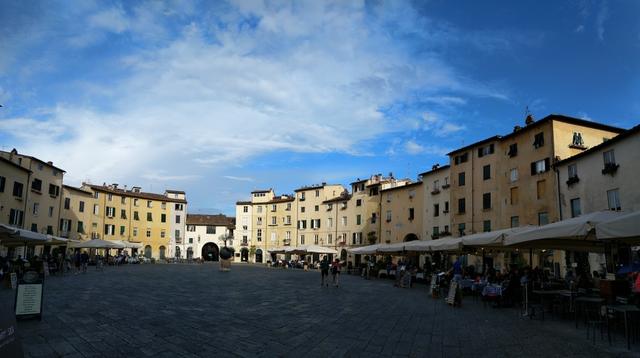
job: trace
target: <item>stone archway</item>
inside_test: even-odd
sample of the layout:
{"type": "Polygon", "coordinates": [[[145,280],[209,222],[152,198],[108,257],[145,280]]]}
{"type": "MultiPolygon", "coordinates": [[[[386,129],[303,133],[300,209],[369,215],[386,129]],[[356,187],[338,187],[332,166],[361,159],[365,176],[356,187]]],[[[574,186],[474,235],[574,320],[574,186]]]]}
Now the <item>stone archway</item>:
{"type": "Polygon", "coordinates": [[[346,249],[342,249],[340,253],[340,260],[342,261],[346,261],[347,259],[347,253],[346,249]]]}
{"type": "Polygon", "coordinates": [[[192,247],[188,247],[187,250],[187,259],[193,259],[193,251],[192,247]]]}
{"type": "Polygon", "coordinates": [[[412,233],[408,234],[404,237],[404,242],[414,241],[419,240],[418,236],[412,233]]]}
{"type": "Polygon", "coordinates": [[[219,261],[219,249],[217,245],[213,243],[209,242],[202,247],[202,253],[201,258],[206,261],[219,261]]]}
{"type": "Polygon", "coordinates": [[[166,249],[165,246],[160,246],[159,249],[159,258],[161,259],[165,259],[166,257],[165,253],[166,249]]]}
{"type": "Polygon", "coordinates": [[[246,248],[242,248],[241,251],[241,262],[247,262],[248,260],[249,254],[249,250],[246,248]]]}
{"type": "Polygon", "coordinates": [[[262,263],[263,257],[263,253],[261,249],[257,249],[255,252],[255,262],[258,263],[262,263]]]}

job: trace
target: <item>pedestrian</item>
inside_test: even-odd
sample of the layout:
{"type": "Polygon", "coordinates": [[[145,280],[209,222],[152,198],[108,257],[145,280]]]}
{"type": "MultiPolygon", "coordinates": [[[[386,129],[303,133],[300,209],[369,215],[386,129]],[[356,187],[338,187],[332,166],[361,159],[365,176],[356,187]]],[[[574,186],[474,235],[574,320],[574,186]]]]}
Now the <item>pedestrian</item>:
{"type": "Polygon", "coordinates": [[[341,269],[339,259],[336,258],[332,264],[331,269],[332,276],[333,280],[333,284],[337,287],[339,287],[339,277],[341,269]]]}
{"type": "Polygon", "coordinates": [[[81,255],[79,251],[79,250],[75,252],[74,258],[74,262],[76,270],[75,274],[77,274],[80,272],[81,266],[81,255]]]}
{"type": "Polygon", "coordinates": [[[86,251],[84,251],[82,252],[80,260],[81,260],[82,272],[85,273],[87,272],[88,263],[89,259],[89,256],[86,251]]]}
{"type": "Polygon", "coordinates": [[[328,278],[329,262],[326,255],[325,255],[320,263],[321,275],[321,287],[326,285],[327,288],[328,286],[328,278]]]}

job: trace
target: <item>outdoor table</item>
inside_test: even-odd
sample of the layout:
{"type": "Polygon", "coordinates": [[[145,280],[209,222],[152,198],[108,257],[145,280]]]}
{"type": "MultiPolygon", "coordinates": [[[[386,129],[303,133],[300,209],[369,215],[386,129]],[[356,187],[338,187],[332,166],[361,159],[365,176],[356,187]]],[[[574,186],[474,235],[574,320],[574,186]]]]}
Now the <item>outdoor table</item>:
{"type": "Polygon", "coordinates": [[[575,310],[574,304],[574,300],[578,293],[576,291],[566,290],[558,290],[558,295],[569,299],[569,312],[571,312],[575,310]]]}
{"type": "Polygon", "coordinates": [[[543,321],[544,319],[544,312],[545,308],[544,303],[544,297],[547,296],[554,296],[559,295],[562,290],[533,290],[532,293],[538,295],[540,298],[540,304],[542,307],[542,311],[543,321]]]}
{"type": "Polygon", "coordinates": [[[630,351],[630,337],[628,321],[628,313],[633,312],[640,312],[639,308],[633,305],[608,305],[607,308],[611,309],[617,312],[622,313],[624,317],[625,331],[625,336],[627,340],[627,347],[630,351]]]}
{"type": "Polygon", "coordinates": [[[578,327],[578,306],[580,305],[584,308],[589,305],[599,305],[603,304],[606,300],[604,298],[598,297],[592,297],[585,296],[581,297],[577,297],[574,302],[575,302],[575,312],[574,310],[575,316],[575,325],[577,329],[578,327]]]}

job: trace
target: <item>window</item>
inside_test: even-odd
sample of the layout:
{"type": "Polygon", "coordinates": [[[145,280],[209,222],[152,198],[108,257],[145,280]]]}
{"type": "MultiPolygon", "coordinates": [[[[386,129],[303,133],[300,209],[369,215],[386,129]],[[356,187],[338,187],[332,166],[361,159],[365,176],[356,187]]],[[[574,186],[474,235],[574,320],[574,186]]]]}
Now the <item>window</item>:
{"type": "Polygon", "coordinates": [[[22,227],[24,218],[24,211],[15,209],[10,209],[9,222],[9,224],[14,226],[21,227],[22,227]]]}
{"type": "Polygon", "coordinates": [[[124,205],[126,204],[126,199],[125,197],[121,197],[121,204],[124,205]]]}
{"type": "Polygon", "coordinates": [[[414,220],[415,216],[414,215],[414,208],[409,208],[409,216],[408,220],[414,220]]]}
{"type": "Polygon", "coordinates": [[[40,192],[42,191],[42,180],[35,178],[34,179],[32,182],[31,189],[35,191],[40,192]]]}
{"type": "Polygon", "coordinates": [[[371,188],[370,187],[369,196],[374,196],[378,195],[379,191],[379,188],[376,186],[371,188]]]}
{"type": "Polygon", "coordinates": [[[458,213],[461,214],[465,213],[466,208],[465,207],[465,198],[462,198],[458,199],[458,213]]]}
{"type": "Polygon", "coordinates": [[[314,209],[316,212],[319,211],[319,205],[315,205],[314,209]]]}
{"type": "Polygon", "coordinates": [[[541,173],[547,172],[550,168],[550,160],[549,158],[545,158],[545,159],[534,162],[531,163],[531,175],[535,175],[541,173]]]}
{"type": "Polygon", "coordinates": [[[462,163],[467,162],[468,158],[468,153],[465,153],[454,157],[454,161],[455,165],[461,164],[462,163]]]}
{"type": "Polygon", "coordinates": [[[257,220],[257,225],[262,225],[262,219],[263,219],[262,217],[258,217],[257,220]]]}
{"type": "Polygon", "coordinates": [[[289,215],[287,215],[285,220],[285,224],[288,225],[292,224],[291,223],[291,216],[289,215]]]}
{"type": "Polygon", "coordinates": [[[491,221],[489,220],[484,220],[483,223],[483,231],[486,232],[490,232],[491,230],[491,221]]]}
{"type": "Polygon", "coordinates": [[[491,209],[491,193],[483,193],[483,209],[487,210],[490,209],[491,209]]]}
{"type": "Polygon", "coordinates": [[[194,225],[187,225],[186,230],[189,232],[195,232],[196,230],[196,226],[194,225]]]}
{"type": "Polygon", "coordinates": [[[271,217],[271,225],[277,225],[277,218],[278,217],[275,216],[271,217]]]}
{"type": "Polygon", "coordinates": [[[135,238],[138,234],[138,228],[136,227],[134,227],[132,233],[133,231],[133,235],[135,238]]]}
{"type": "Polygon", "coordinates": [[[545,225],[549,223],[548,214],[547,212],[539,212],[538,215],[538,225],[545,225]]]}
{"type": "Polygon", "coordinates": [[[608,164],[614,164],[616,163],[615,159],[614,150],[608,150],[610,151],[603,152],[603,158],[605,166],[608,164]]]}
{"type": "Polygon", "coordinates": [[[193,238],[189,238],[189,240],[188,238],[189,244],[193,244],[193,238]]]}
{"type": "Polygon", "coordinates": [[[333,239],[332,234],[328,234],[327,238],[327,242],[328,244],[332,244],[333,243],[333,239]]]}
{"type": "Polygon", "coordinates": [[[316,234],[314,236],[314,244],[317,245],[319,244],[319,236],[320,235],[316,234]]]}
{"type": "Polygon", "coordinates": [[[347,218],[348,217],[344,216],[342,218],[342,226],[347,226],[347,218]]]}
{"type": "Polygon", "coordinates": [[[277,210],[277,204],[272,204],[272,206],[271,211],[274,212],[277,210]]]}
{"type": "Polygon", "coordinates": [[[577,168],[577,164],[571,164],[567,166],[568,172],[568,177],[569,179],[573,178],[577,178],[578,176],[577,168]]]}
{"type": "Polygon", "coordinates": [[[291,210],[291,204],[290,202],[286,204],[286,209],[284,210],[289,211],[291,210]]]}
{"type": "Polygon", "coordinates": [[[439,232],[439,228],[438,226],[434,226],[432,229],[433,233],[432,236],[436,238],[439,237],[440,231],[439,232]]]}
{"type": "Polygon", "coordinates": [[[182,204],[176,203],[175,206],[175,210],[178,211],[183,211],[184,208],[184,204],[182,204]]]}
{"type": "Polygon", "coordinates": [[[114,235],[115,229],[115,225],[109,224],[105,224],[104,227],[104,235],[114,235]]]}
{"type": "Polygon", "coordinates": [[[13,192],[13,196],[20,198],[22,197],[23,188],[23,184],[16,181],[15,183],[14,181],[13,192]]]}
{"type": "Polygon", "coordinates": [[[300,207],[301,214],[302,213],[306,212],[305,211],[305,207],[300,207]]]}
{"type": "Polygon", "coordinates": [[[262,213],[262,206],[258,205],[260,206],[257,206],[257,213],[262,213]]]}
{"type": "Polygon", "coordinates": [[[97,199],[99,198],[99,192],[94,192],[94,198],[97,199]]]}
{"type": "Polygon", "coordinates": [[[85,205],[84,201],[79,201],[79,212],[84,212],[84,207],[85,205]]]}
{"type": "Polygon", "coordinates": [[[490,169],[490,165],[486,165],[484,166],[483,167],[483,180],[487,180],[491,178],[490,169]]]}
{"type": "Polygon", "coordinates": [[[298,229],[306,229],[306,220],[298,220],[298,229]]]}
{"type": "Polygon", "coordinates": [[[341,205],[341,210],[343,210],[347,208],[347,202],[342,202],[341,205]]]}
{"type": "Polygon", "coordinates": [[[46,233],[49,235],[53,235],[53,227],[52,225],[48,225],[47,228],[46,233]]]}
{"type": "Polygon", "coordinates": [[[391,222],[392,218],[392,212],[389,210],[387,210],[386,215],[386,220],[387,222],[391,222]]]}
{"type": "Polygon", "coordinates": [[[147,201],[147,208],[152,208],[152,201],[148,200],[147,201]]]}
{"type": "Polygon", "coordinates": [[[449,212],[449,201],[445,201],[444,206],[444,208],[443,213],[445,214],[449,212]]]}
{"type": "Polygon", "coordinates": [[[581,211],[580,200],[579,198],[575,198],[570,200],[571,210],[571,218],[576,217],[581,215],[581,211]]]}
{"type": "Polygon", "coordinates": [[[165,238],[166,234],[165,230],[161,230],[160,235],[161,238],[165,238]]]}
{"type": "Polygon", "coordinates": [[[80,233],[84,233],[84,228],[83,223],[82,221],[78,221],[77,226],[77,232],[80,233]]]}
{"type": "MultiPolygon", "coordinates": [[[[359,214],[357,215],[356,216],[356,225],[361,225],[361,215],[359,214]]],[[[414,209],[410,209],[411,212],[414,209]]]]}
{"type": "Polygon", "coordinates": [[[356,202],[356,206],[361,206],[362,204],[362,199],[357,199],[356,202]]]}
{"type": "Polygon", "coordinates": [[[134,198],[133,205],[137,207],[138,205],[139,207],[139,200],[136,198],[134,198]]]}
{"type": "Polygon", "coordinates": [[[4,176],[0,176],[0,193],[4,192],[5,187],[6,179],[4,176]]]}
{"type": "Polygon", "coordinates": [[[518,179],[518,169],[516,168],[512,168],[510,171],[510,182],[512,183],[517,181],[518,179]]]}
{"type": "Polygon", "coordinates": [[[320,191],[319,190],[315,190],[315,196],[318,197],[320,196],[320,191]]]}
{"type": "Polygon", "coordinates": [[[48,215],[49,217],[53,217],[54,213],[54,207],[52,206],[49,207],[48,215]]]}
{"type": "Polygon", "coordinates": [[[124,235],[126,230],[125,226],[120,226],[120,235],[122,236],[124,235]]]}
{"type": "Polygon", "coordinates": [[[140,219],[139,220],[139,215],[138,211],[134,211],[134,220],[139,221],[140,219]]]}
{"type": "Polygon", "coordinates": [[[435,180],[433,183],[433,190],[435,191],[439,190],[440,186],[439,184],[439,180],[435,180]]]}
{"type": "Polygon", "coordinates": [[[434,204],[433,207],[434,212],[433,216],[436,217],[440,216],[439,215],[439,204],[434,204]]]}
{"type": "Polygon", "coordinates": [[[537,181],[537,199],[543,199],[544,195],[545,197],[546,185],[546,181],[544,180],[539,180],[541,181],[537,181]]]}
{"type": "Polygon", "coordinates": [[[333,226],[333,220],[332,218],[328,218],[327,220],[327,224],[328,228],[334,227],[333,226]]]}
{"type": "Polygon", "coordinates": [[[300,235],[300,244],[304,245],[305,243],[305,237],[304,235],[300,235]]]}
{"type": "Polygon", "coordinates": [[[465,235],[466,225],[465,223],[462,223],[458,224],[458,230],[459,236],[463,236],[465,235]]]}
{"type": "Polygon", "coordinates": [[[127,209],[121,209],[121,213],[120,218],[123,219],[127,219],[126,210],[127,209]]]}
{"type": "Polygon", "coordinates": [[[37,216],[39,211],[39,203],[34,203],[33,206],[33,214],[37,216]]]}
{"type": "Polygon", "coordinates": [[[305,199],[305,192],[301,192],[300,195],[300,201],[304,201],[305,199]]]}
{"type": "Polygon", "coordinates": [[[519,227],[519,217],[517,216],[512,216],[511,219],[511,228],[519,227]]]}
{"type": "Polygon", "coordinates": [[[181,217],[180,215],[176,215],[175,220],[177,224],[180,224],[181,222],[181,217]]]}
{"type": "Polygon", "coordinates": [[[57,197],[59,194],[60,187],[56,185],[52,184],[50,184],[49,187],[49,195],[55,197],[57,197]]]}
{"type": "Polygon", "coordinates": [[[261,242],[262,240],[262,229],[257,229],[257,233],[256,238],[258,242],[261,242]]]}
{"type": "Polygon", "coordinates": [[[465,172],[462,172],[458,174],[458,186],[464,186],[465,184],[465,172]]]}
{"type": "Polygon", "coordinates": [[[534,138],[534,142],[533,144],[534,148],[539,148],[543,146],[544,144],[544,136],[542,132],[537,134],[536,134],[534,138]]]}
{"type": "Polygon", "coordinates": [[[519,191],[518,187],[512,187],[510,190],[510,204],[513,205],[517,205],[519,200],[519,191]]]}
{"type": "Polygon", "coordinates": [[[376,213],[372,213],[371,222],[373,224],[375,224],[377,220],[377,215],[376,213]]]}
{"type": "Polygon", "coordinates": [[[514,143],[510,145],[509,146],[508,156],[511,157],[517,156],[518,149],[517,148],[517,143],[514,143]]]}
{"type": "Polygon", "coordinates": [[[614,210],[618,211],[621,210],[621,205],[619,195],[619,191],[618,189],[615,189],[607,191],[608,206],[610,210],[614,210]]]}
{"type": "Polygon", "coordinates": [[[494,153],[494,145],[492,142],[492,144],[478,148],[478,157],[482,157],[486,155],[489,155],[494,153]]]}
{"type": "Polygon", "coordinates": [[[99,206],[98,204],[94,204],[93,213],[95,215],[99,215],[99,206]]]}
{"type": "Polygon", "coordinates": [[[152,214],[153,213],[149,212],[147,214],[147,221],[151,222],[152,220],[153,222],[152,218],[152,214]]]}
{"type": "Polygon", "coordinates": [[[151,237],[151,229],[147,229],[146,232],[146,237],[151,237]]]}
{"type": "Polygon", "coordinates": [[[115,207],[111,207],[107,206],[106,209],[106,216],[110,218],[116,217],[115,216],[115,207]]]}
{"type": "Polygon", "coordinates": [[[244,213],[248,213],[248,206],[243,206],[243,211],[244,213]]]}

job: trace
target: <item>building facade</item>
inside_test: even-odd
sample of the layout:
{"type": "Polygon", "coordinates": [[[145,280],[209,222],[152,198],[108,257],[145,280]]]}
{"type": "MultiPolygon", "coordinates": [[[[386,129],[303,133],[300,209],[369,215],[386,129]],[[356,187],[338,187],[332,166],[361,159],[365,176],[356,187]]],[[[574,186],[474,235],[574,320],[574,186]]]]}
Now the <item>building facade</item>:
{"type": "Polygon", "coordinates": [[[429,171],[420,174],[419,177],[424,186],[423,192],[423,211],[421,215],[422,221],[422,235],[423,239],[437,239],[441,237],[451,236],[450,195],[450,165],[441,166],[437,165],[429,171]]]}
{"type": "Polygon", "coordinates": [[[92,212],[94,205],[94,193],[91,191],[67,185],[63,185],[63,200],[62,215],[60,227],[61,231],[59,236],[76,240],[86,240],[91,239],[91,235],[92,223],[94,222],[92,212]]]}
{"type": "Polygon", "coordinates": [[[226,246],[234,249],[234,255],[236,259],[240,257],[240,245],[238,241],[234,239],[234,232],[235,222],[234,218],[223,215],[206,215],[188,214],[186,217],[186,231],[184,243],[176,246],[176,257],[191,259],[202,259],[206,261],[219,261],[220,249],[226,246]]]}
{"type": "Polygon", "coordinates": [[[424,183],[420,181],[416,182],[410,183],[381,190],[381,210],[382,216],[381,235],[382,243],[394,243],[424,239],[423,220],[422,214],[424,210],[424,183]]]}

